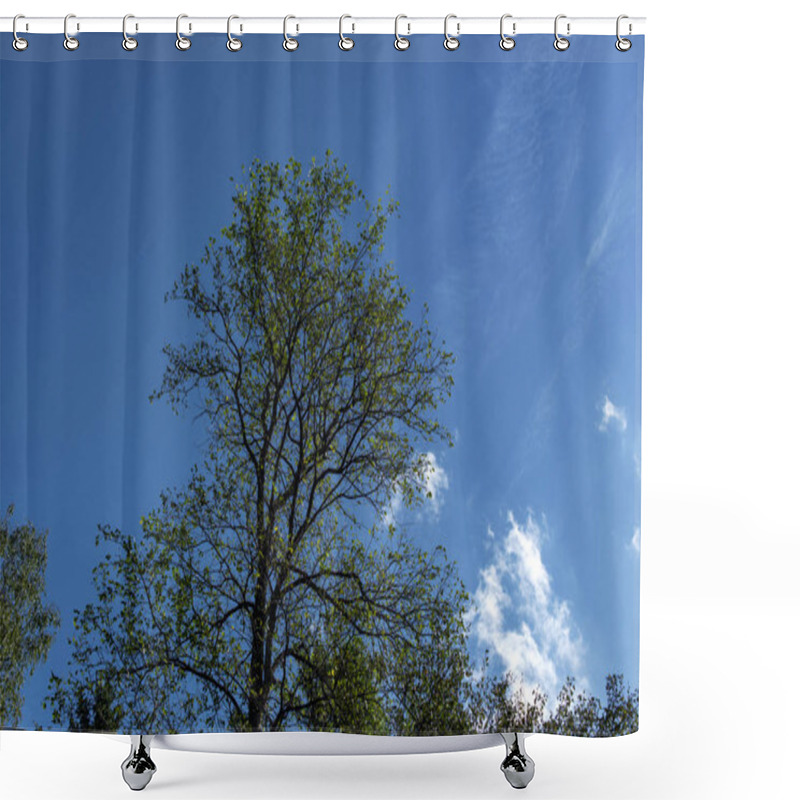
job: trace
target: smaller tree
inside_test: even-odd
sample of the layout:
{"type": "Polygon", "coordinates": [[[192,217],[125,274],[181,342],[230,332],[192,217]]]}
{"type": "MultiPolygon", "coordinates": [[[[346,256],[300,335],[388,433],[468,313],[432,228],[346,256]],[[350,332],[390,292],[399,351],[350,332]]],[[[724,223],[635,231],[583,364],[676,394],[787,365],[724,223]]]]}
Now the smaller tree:
{"type": "Polygon", "coordinates": [[[474,727],[479,730],[514,731],[519,730],[585,737],[609,737],[637,732],[639,724],[638,703],[638,689],[629,689],[621,674],[609,674],[606,678],[606,692],[605,705],[600,699],[577,688],[574,678],[568,676],[559,692],[552,710],[547,709],[547,695],[537,687],[526,696],[510,672],[501,677],[490,676],[484,671],[480,680],[475,684],[471,707],[474,727]]]}
{"type": "Polygon", "coordinates": [[[468,649],[469,630],[465,620],[465,613],[469,597],[462,582],[454,577],[448,582],[451,593],[448,604],[441,603],[438,611],[431,616],[426,625],[426,636],[417,638],[410,647],[406,647],[397,652],[390,666],[387,682],[387,697],[393,733],[412,736],[431,735],[454,735],[471,733],[472,729],[465,701],[468,695],[472,670],[468,649]]]}
{"type": "Polygon", "coordinates": [[[466,701],[470,722],[470,732],[512,732],[516,731],[539,732],[545,727],[547,696],[539,687],[535,687],[526,695],[511,670],[500,676],[489,672],[489,652],[485,651],[481,669],[475,673],[468,687],[466,701]]]}
{"type": "Polygon", "coordinates": [[[624,682],[623,674],[611,674],[606,677],[606,703],[601,712],[595,735],[604,737],[621,735],[636,732],[639,726],[639,694],[638,689],[631,690],[624,682]]]}
{"type": "Polygon", "coordinates": [[[543,723],[542,732],[565,735],[586,736],[598,736],[600,721],[604,714],[600,699],[577,689],[574,678],[568,677],[561,689],[556,699],[556,706],[551,716],[543,723]]]}
{"type": "Polygon", "coordinates": [[[115,732],[122,726],[123,711],[118,701],[114,678],[109,678],[103,671],[98,670],[92,683],[83,683],[73,689],[58,676],[51,675],[50,687],[57,704],[65,709],[63,717],[55,721],[68,727],[69,731],[88,732],[115,732]]]}
{"type": "Polygon", "coordinates": [[[358,635],[342,616],[330,610],[325,616],[325,628],[316,632],[314,640],[301,660],[297,684],[303,701],[298,704],[297,719],[299,724],[308,730],[387,735],[391,732],[386,712],[383,706],[381,692],[386,670],[384,655],[358,635]]]}
{"type": "Polygon", "coordinates": [[[24,696],[22,690],[25,679],[33,673],[37,665],[45,660],[59,624],[59,614],[54,606],[47,604],[45,597],[45,577],[47,561],[46,543],[47,531],[37,531],[30,523],[13,527],[11,520],[14,508],[10,505],[5,515],[0,518],[0,726],[14,726],[20,718],[24,696]]]}

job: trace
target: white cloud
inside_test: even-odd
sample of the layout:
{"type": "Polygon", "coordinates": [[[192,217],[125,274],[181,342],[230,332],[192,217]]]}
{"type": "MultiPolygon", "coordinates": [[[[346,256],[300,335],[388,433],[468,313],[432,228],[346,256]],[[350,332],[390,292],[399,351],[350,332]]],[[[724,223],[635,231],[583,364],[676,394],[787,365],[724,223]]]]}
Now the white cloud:
{"type": "Polygon", "coordinates": [[[640,541],[641,537],[640,527],[638,525],[634,530],[630,543],[630,547],[637,553],[640,553],[640,549],[641,545],[640,541]]]}
{"type": "Polygon", "coordinates": [[[443,467],[439,464],[434,453],[430,452],[424,454],[427,461],[427,465],[423,487],[424,494],[434,516],[438,517],[442,505],[444,501],[443,494],[449,487],[449,480],[446,472],[443,467]]]}
{"type": "Polygon", "coordinates": [[[601,407],[602,413],[602,419],[598,426],[599,430],[604,431],[608,430],[610,425],[613,424],[621,431],[625,431],[627,427],[627,417],[625,411],[622,407],[616,406],[609,398],[607,394],[601,407]]]}
{"type": "Polygon", "coordinates": [[[569,605],[554,594],[550,576],[543,562],[541,549],[542,529],[529,513],[524,524],[520,524],[510,512],[507,519],[508,527],[504,537],[497,537],[490,527],[488,535],[496,541],[492,560],[480,573],[479,583],[468,618],[478,642],[500,660],[503,671],[511,669],[525,689],[538,685],[553,699],[567,675],[573,675],[582,684],[586,679],[579,674],[582,668],[584,647],[580,633],[573,622],[569,605]]]}
{"type": "MultiPolygon", "coordinates": [[[[420,481],[415,475],[411,478],[417,482],[422,495],[423,503],[421,512],[437,519],[444,502],[444,494],[449,487],[449,479],[445,470],[438,462],[435,454],[431,452],[420,453],[423,470],[423,475],[420,481]]],[[[383,515],[384,525],[397,524],[403,511],[402,493],[399,488],[395,488],[391,494],[388,505],[384,511],[383,515]]]]}
{"type": "Polygon", "coordinates": [[[388,506],[383,510],[383,522],[385,526],[396,525],[402,508],[402,495],[399,489],[395,488],[392,492],[390,497],[388,506]]]}

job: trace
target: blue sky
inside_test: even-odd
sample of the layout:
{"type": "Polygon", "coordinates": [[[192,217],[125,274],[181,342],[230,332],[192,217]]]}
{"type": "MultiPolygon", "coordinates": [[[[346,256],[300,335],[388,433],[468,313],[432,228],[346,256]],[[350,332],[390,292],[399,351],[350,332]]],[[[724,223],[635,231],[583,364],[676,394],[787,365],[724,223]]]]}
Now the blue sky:
{"type": "Polygon", "coordinates": [[[163,371],[162,345],[187,333],[183,310],[162,300],[183,263],[197,261],[204,245],[230,218],[230,182],[251,159],[307,161],[331,148],[371,199],[390,189],[401,210],[386,234],[386,252],[417,305],[428,302],[431,323],[456,356],[454,392],[440,415],[456,436],[455,448],[431,452],[433,498],[421,513],[398,517],[421,542],[445,543],[477,605],[471,619],[475,652],[491,647],[495,668],[513,667],[525,680],[554,691],[568,673],[597,694],[608,671],[621,671],[638,686],[640,439],[640,243],[641,40],[629,54],[618,54],[610,37],[577,37],[565,55],[556,52],[549,37],[535,37],[504,54],[493,37],[469,37],[455,54],[444,51],[439,37],[418,37],[407,54],[397,53],[387,37],[362,37],[352,53],[340,53],[333,37],[307,37],[296,54],[284,54],[275,37],[249,38],[241,54],[228,54],[220,37],[199,37],[188,53],[177,53],[172,36],[152,36],[132,55],[122,50],[116,36],[94,35],[74,54],[64,52],[59,37],[35,37],[24,59],[9,47],[0,64],[2,108],[0,292],[0,503],[16,503],[18,517],[50,530],[49,592],[62,611],[63,626],[49,663],[28,683],[23,725],[49,722],[41,707],[49,671],[63,672],[73,609],[90,600],[96,525],[107,522],[132,530],[165,486],[183,483],[196,456],[203,432],[148,398],[163,371]]]}

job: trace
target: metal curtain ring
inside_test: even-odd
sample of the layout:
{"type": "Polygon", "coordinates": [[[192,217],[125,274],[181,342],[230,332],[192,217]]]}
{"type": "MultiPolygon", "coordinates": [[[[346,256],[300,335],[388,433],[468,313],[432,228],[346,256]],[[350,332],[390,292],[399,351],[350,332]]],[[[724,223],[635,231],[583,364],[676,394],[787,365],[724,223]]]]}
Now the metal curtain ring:
{"type": "Polygon", "coordinates": [[[176,48],[182,51],[188,50],[191,46],[191,40],[181,34],[180,27],[181,19],[188,18],[188,14],[179,14],[176,19],[176,48]]]}
{"type": "MultiPolygon", "coordinates": [[[[406,15],[402,14],[395,17],[395,38],[394,47],[399,51],[407,50],[410,46],[410,38],[402,37],[399,33],[399,23],[400,19],[407,19],[406,15]]],[[[410,23],[407,23],[408,33],[410,36],[410,23]]]]}
{"type": "Polygon", "coordinates": [[[457,15],[453,14],[449,14],[445,17],[444,24],[444,47],[449,51],[456,51],[460,45],[458,37],[460,30],[460,23],[457,22],[456,27],[456,36],[451,36],[448,31],[448,24],[450,19],[457,19],[457,15]]]}
{"type": "MultiPolygon", "coordinates": [[[[632,45],[631,39],[623,38],[620,33],[620,24],[623,19],[629,19],[628,15],[621,15],[617,18],[616,27],[616,32],[617,40],[615,44],[616,48],[621,52],[625,52],[631,49],[632,45]]],[[[631,33],[632,27],[629,22],[629,34],[631,33]]]]}
{"type": "Polygon", "coordinates": [[[512,23],[512,35],[510,36],[505,34],[504,27],[505,20],[512,18],[512,14],[503,14],[500,19],[500,40],[499,45],[502,50],[509,51],[515,47],[516,42],[513,36],[516,32],[516,27],[515,23],[512,23]]]}
{"type": "Polygon", "coordinates": [[[19,36],[17,32],[17,20],[26,18],[23,15],[19,14],[13,17],[12,28],[13,38],[12,45],[15,50],[21,52],[27,49],[29,43],[26,39],[19,36]]]}
{"type": "Polygon", "coordinates": [[[240,18],[236,15],[232,15],[228,17],[227,26],[227,34],[228,40],[226,44],[227,49],[232,52],[237,52],[242,49],[243,44],[242,40],[233,36],[231,32],[231,21],[240,18]]]}
{"type": "MultiPolygon", "coordinates": [[[[78,39],[69,35],[68,28],[68,23],[71,18],[76,18],[76,14],[66,14],[64,21],[64,40],[63,45],[66,50],[73,51],[79,47],[79,43],[78,39]]],[[[75,29],[79,30],[79,26],[75,29]]]]}
{"type": "MultiPolygon", "coordinates": [[[[568,18],[565,14],[560,14],[555,17],[554,30],[555,39],[554,44],[555,49],[562,52],[568,49],[570,45],[569,39],[560,36],[558,28],[559,28],[559,20],[568,18]]],[[[570,33],[570,24],[568,21],[567,26],[567,37],[570,33]]]]}
{"type": "Polygon", "coordinates": [[[338,44],[341,50],[346,51],[353,49],[355,43],[353,39],[345,36],[343,32],[343,24],[345,19],[352,19],[351,15],[345,14],[340,17],[339,24],[339,34],[340,38],[338,44]]]}
{"type": "Polygon", "coordinates": [[[289,36],[287,28],[289,19],[295,19],[293,15],[288,15],[284,18],[283,31],[284,40],[282,45],[285,50],[289,52],[295,51],[299,46],[299,39],[289,36]]]}
{"type": "Polygon", "coordinates": [[[128,14],[123,17],[122,26],[122,31],[123,37],[121,45],[127,51],[134,51],[138,46],[138,41],[136,38],[128,36],[127,31],[127,20],[135,18],[133,14],[128,14]]]}

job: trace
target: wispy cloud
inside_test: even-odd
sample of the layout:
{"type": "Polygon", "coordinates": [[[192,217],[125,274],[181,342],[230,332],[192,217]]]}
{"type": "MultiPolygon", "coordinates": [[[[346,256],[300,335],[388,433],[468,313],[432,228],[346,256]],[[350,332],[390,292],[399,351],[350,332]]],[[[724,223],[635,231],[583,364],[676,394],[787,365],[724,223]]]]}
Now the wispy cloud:
{"type": "Polygon", "coordinates": [[[580,633],[573,621],[569,605],[554,594],[549,573],[542,559],[542,528],[530,514],[522,525],[509,512],[505,536],[499,537],[490,527],[489,537],[495,539],[492,560],[480,573],[479,583],[468,618],[478,642],[500,660],[503,671],[511,670],[525,689],[538,685],[553,698],[567,675],[573,675],[581,684],[586,679],[581,675],[584,647],[580,633]]]}
{"type": "Polygon", "coordinates": [[[443,467],[439,464],[434,453],[429,452],[424,454],[427,460],[423,490],[430,509],[437,518],[444,500],[443,494],[449,487],[449,480],[446,472],[443,467]]]}
{"type": "Polygon", "coordinates": [[[602,419],[598,425],[599,431],[607,431],[612,424],[620,431],[625,431],[627,427],[627,417],[624,408],[615,405],[606,394],[601,405],[602,419]]]}
{"type": "Polygon", "coordinates": [[[634,532],[630,541],[630,546],[637,554],[640,553],[641,545],[641,533],[640,528],[638,525],[634,530],[634,532]]]}
{"type": "MultiPolygon", "coordinates": [[[[437,519],[444,503],[444,494],[449,487],[449,478],[444,468],[438,461],[435,454],[431,452],[419,454],[422,470],[422,479],[409,472],[409,478],[416,482],[423,499],[421,513],[433,518],[437,519]]],[[[399,487],[393,490],[383,515],[384,525],[397,524],[403,512],[403,504],[402,493],[399,487]]]]}

